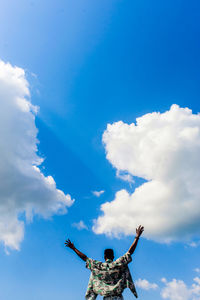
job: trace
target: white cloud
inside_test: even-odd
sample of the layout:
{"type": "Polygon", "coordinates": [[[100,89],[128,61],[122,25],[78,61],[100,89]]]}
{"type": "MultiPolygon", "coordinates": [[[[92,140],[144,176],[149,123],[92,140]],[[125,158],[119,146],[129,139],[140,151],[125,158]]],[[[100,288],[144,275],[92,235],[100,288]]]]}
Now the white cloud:
{"type": "Polygon", "coordinates": [[[24,70],[20,68],[11,66],[11,65],[0,60],[0,179],[0,241],[4,243],[5,247],[19,250],[20,244],[24,237],[24,222],[22,217],[24,213],[27,221],[31,221],[34,215],[37,214],[47,218],[55,214],[61,214],[66,213],[66,207],[70,206],[73,202],[69,194],[65,195],[61,190],[57,189],[54,179],[50,176],[45,177],[42,173],[39,168],[43,160],[37,153],[37,133],[38,131],[35,124],[35,118],[38,108],[30,103],[30,98],[29,85],[26,79],[24,70]]]}
{"type": "Polygon", "coordinates": [[[88,228],[82,220],[81,221],[77,223],[74,223],[71,225],[79,230],[83,230],[84,229],[88,230],[88,228]]]}
{"type": "Polygon", "coordinates": [[[191,292],[186,285],[182,280],[173,279],[172,281],[164,283],[167,285],[162,289],[161,294],[162,298],[166,299],[175,300],[185,300],[190,299],[191,295],[191,292]]]}
{"type": "Polygon", "coordinates": [[[200,268],[195,268],[194,271],[198,273],[200,273],[200,268]]]}
{"type": "Polygon", "coordinates": [[[193,279],[195,281],[194,282],[191,287],[188,287],[185,283],[184,281],[175,279],[169,282],[168,283],[166,279],[162,282],[166,285],[165,286],[161,291],[161,296],[163,299],[178,300],[189,300],[187,299],[195,300],[199,300],[200,292],[200,278],[197,277],[193,279]]]}
{"type": "Polygon", "coordinates": [[[117,177],[124,181],[126,181],[130,183],[131,185],[131,183],[134,184],[135,182],[133,178],[130,174],[125,173],[118,170],[117,169],[116,175],[117,177]]]}
{"type": "Polygon", "coordinates": [[[100,191],[92,191],[92,194],[97,197],[99,197],[106,191],[102,190],[100,191]]]}
{"type": "Polygon", "coordinates": [[[190,247],[194,248],[198,247],[198,244],[200,244],[196,242],[192,242],[188,244],[190,247]]]}
{"type": "Polygon", "coordinates": [[[150,283],[148,280],[144,279],[139,279],[135,281],[136,286],[142,289],[147,290],[153,289],[154,290],[158,288],[158,285],[154,283],[150,283]]]}
{"type": "Polygon", "coordinates": [[[147,182],[141,185],[131,194],[125,190],[121,190],[116,193],[115,198],[112,202],[107,202],[100,207],[103,213],[95,222],[93,229],[97,234],[103,233],[117,236],[121,234],[132,235],[137,225],[141,224],[145,226],[144,236],[151,239],[162,242],[169,242],[173,240],[184,240],[188,241],[194,236],[200,236],[200,161],[199,157],[200,149],[200,115],[192,113],[190,109],[173,105],[170,110],[163,113],[151,113],[144,115],[136,120],[136,124],[127,124],[120,121],[113,124],[108,124],[107,128],[103,135],[103,140],[106,150],[108,160],[117,170],[117,172],[128,172],[130,175],[145,178],[147,182]]]}
{"type": "Polygon", "coordinates": [[[192,290],[191,288],[192,293],[198,296],[200,296],[200,278],[198,277],[196,277],[193,279],[195,283],[192,284],[192,290]]]}

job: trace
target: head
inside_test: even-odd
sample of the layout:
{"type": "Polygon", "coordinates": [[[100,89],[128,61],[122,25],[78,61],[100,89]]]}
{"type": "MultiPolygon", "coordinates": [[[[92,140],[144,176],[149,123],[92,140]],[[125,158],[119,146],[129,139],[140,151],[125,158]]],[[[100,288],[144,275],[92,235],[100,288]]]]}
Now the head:
{"type": "Polygon", "coordinates": [[[109,259],[113,260],[114,258],[114,253],[113,249],[105,249],[104,252],[104,259],[107,260],[105,259],[109,259]]]}

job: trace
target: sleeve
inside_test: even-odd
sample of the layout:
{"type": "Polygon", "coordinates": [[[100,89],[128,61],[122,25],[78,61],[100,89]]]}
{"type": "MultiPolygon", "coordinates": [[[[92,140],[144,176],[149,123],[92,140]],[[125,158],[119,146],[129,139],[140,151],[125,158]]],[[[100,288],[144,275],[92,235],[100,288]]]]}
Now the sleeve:
{"type": "Polygon", "coordinates": [[[90,258],[87,258],[86,261],[86,268],[90,269],[91,270],[92,270],[93,262],[94,261],[90,258]]]}
{"type": "Polygon", "coordinates": [[[86,268],[90,269],[91,271],[95,269],[100,269],[102,264],[102,262],[96,260],[90,259],[92,258],[87,258],[86,261],[86,268]]]}
{"type": "Polygon", "coordinates": [[[116,260],[116,263],[122,265],[127,265],[132,261],[132,257],[130,253],[128,252],[125,253],[125,254],[116,260]]]}
{"type": "Polygon", "coordinates": [[[95,292],[94,294],[93,287],[93,278],[92,273],[91,273],[87,289],[85,297],[85,299],[90,300],[95,300],[97,298],[97,294],[95,292]]]}

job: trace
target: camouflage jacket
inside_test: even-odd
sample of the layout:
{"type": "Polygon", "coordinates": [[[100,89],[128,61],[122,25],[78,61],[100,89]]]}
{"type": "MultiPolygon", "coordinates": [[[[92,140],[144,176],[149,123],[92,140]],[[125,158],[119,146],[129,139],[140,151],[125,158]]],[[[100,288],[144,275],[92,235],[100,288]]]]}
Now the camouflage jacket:
{"type": "Polygon", "coordinates": [[[137,293],[127,264],[132,261],[132,257],[128,251],[126,254],[114,261],[107,259],[106,262],[101,262],[87,257],[86,264],[86,268],[90,269],[91,273],[85,297],[88,300],[95,300],[98,295],[105,296],[114,296],[121,295],[125,288],[129,288],[137,299],[137,293]]]}

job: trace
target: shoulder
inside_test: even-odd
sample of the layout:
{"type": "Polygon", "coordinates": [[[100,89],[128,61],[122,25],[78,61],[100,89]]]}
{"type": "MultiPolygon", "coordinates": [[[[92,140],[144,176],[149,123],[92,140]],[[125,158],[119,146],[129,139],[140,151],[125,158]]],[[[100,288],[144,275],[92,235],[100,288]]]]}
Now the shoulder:
{"type": "Polygon", "coordinates": [[[102,264],[102,262],[97,260],[95,260],[91,258],[88,258],[87,256],[86,263],[86,268],[91,269],[89,270],[97,269],[101,268],[102,264]]]}
{"type": "Polygon", "coordinates": [[[132,261],[132,257],[130,253],[128,252],[126,252],[123,256],[119,257],[115,262],[118,264],[126,265],[127,264],[131,262],[132,261]]]}

